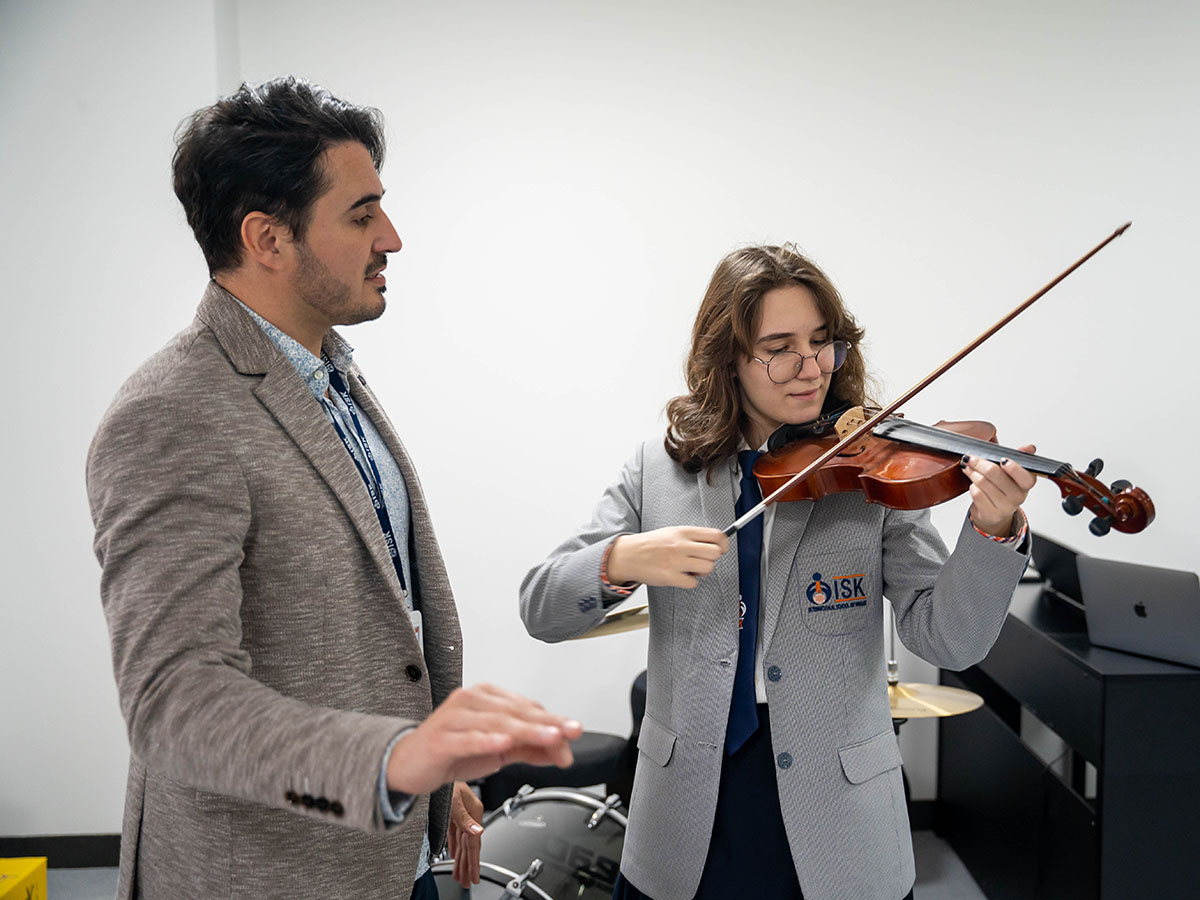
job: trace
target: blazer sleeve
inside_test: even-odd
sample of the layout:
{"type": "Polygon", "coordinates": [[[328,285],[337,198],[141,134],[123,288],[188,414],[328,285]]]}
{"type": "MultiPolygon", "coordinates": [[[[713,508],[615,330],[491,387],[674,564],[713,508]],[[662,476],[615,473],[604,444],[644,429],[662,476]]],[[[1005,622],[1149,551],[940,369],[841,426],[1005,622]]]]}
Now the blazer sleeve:
{"type": "Polygon", "coordinates": [[[87,486],[95,528],[95,553],[102,567],[101,594],[109,631],[119,697],[134,758],[166,778],[206,791],[268,805],[371,832],[385,829],[376,789],[380,762],[389,741],[412,721],[311,705],[275,691],[253,678],[252,660],[242,644],[240,567],[251,519],[251,499],[237,459],[211,420],[153,393],[117,403],[102,422],[88,456],[87,486]],[[325,808],[296,801],[303,796],[326,799],[325,808]]]}
{"type": "Polygon", "coordinates": [[[545,560],[531,569],[523,579],[520,590],[520,614],[529,634],[543,641],[557,642],[584,634],[602,620],[605,612],[605,599],[609,599],[600,579],[602,557],[609,543],[618,535],[641,532],[642,484],[644,445],[623,466],[618,481],[608,487],[594,510],[591,520],[555,548],[545,560]]]}
{"type": "Polygon", "coordinates": [[[982,660],[995,642],[1006,617],[1012,594],[1029,559],[1028,549],[994,541],[979,534],[965,517],[954,552],[948,555],[945,545],[931,523],[929,511],[886,511],[883,539],[884,593],[893,604],[898,635],[905,646],[925,660],[945,669],[962,670],[982,660]]]}

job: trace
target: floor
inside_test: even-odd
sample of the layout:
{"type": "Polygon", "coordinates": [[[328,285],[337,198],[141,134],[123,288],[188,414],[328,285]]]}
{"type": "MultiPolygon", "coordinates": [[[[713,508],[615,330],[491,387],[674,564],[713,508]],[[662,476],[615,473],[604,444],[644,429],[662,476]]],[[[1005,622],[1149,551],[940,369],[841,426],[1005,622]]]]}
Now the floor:
{"type": "MultiPolygon", "coordinates": [[[[917,874],[913,900],[987,900],[964,866],[947,844],[930,831],[916,831],[913,835],[917,874]]],[[[58,900],[112,900],[115,894],[117,880],[116,869],[101,868],[97,869],[48,869],[47,884],[48,897],[58,900]]]]}

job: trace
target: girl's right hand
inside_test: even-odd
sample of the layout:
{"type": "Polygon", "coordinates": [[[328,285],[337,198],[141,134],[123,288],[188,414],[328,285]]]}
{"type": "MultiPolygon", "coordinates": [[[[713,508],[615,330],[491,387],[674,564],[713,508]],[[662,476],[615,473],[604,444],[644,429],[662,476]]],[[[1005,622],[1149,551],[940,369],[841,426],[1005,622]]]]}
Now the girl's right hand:
{"type": "Polygon", "coordinates": [[[717,559],[729,550],[728,539],[721,530],[701,527],[675,526],[642,533],[622,535],[615,539],[608,558],[606,576],[612,584],[642,583],[652,586],[695,588],[700,578],[712,572],[717,559]]]}

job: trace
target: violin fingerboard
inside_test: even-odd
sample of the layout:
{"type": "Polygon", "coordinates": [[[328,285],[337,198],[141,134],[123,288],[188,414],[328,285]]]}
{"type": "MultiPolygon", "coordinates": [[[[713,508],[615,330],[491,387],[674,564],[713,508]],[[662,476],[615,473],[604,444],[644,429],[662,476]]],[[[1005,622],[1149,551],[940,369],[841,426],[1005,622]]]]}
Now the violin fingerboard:
{"type": "Polygon", "coordinates": [[[894,417],[882,423],[872,431],[875,436],[958,455],[971,455],[998,463],[1003,459],[1010,459],[1031,472],[1049,477],[1064,477],[1073,470],[1069,464],[1033,454],[1027,453],[955,432],[894,417]]]}

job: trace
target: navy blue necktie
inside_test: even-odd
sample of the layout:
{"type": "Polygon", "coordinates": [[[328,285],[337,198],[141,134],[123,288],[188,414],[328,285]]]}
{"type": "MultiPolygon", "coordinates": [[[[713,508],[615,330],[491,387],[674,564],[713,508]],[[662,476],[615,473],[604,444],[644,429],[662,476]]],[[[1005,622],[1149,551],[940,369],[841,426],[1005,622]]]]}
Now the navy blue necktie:
{"type": "MultiPolygon", "coordinates": [[[[737,532],[737,543],[741,624],[739,634],[739,650],[726,737],[726,752],[731,755],[741,748],[758,727],[755,681],[756,650],[760,583],[760,566],[763,538],[763,521],[760,515],[737,532]]],[[[762,453],[752,450],[739,451],[739,461],[742,472],[740,496],[734,509],[739,518],[763,500],[760,489],[753,473],[753,465],[762,453]]]]}

